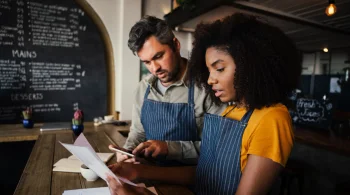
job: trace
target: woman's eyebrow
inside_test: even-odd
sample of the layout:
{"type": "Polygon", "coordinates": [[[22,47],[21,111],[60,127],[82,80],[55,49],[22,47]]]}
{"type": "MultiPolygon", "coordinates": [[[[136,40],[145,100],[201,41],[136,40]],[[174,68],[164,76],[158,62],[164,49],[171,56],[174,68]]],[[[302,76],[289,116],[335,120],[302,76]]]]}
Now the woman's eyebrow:
{"type": "Polygon", "coordinates": [[[213,67],[215,67],[219,62],[223,62],[223,60],[219,59],[215,61],[210,65],[213,67]]]}

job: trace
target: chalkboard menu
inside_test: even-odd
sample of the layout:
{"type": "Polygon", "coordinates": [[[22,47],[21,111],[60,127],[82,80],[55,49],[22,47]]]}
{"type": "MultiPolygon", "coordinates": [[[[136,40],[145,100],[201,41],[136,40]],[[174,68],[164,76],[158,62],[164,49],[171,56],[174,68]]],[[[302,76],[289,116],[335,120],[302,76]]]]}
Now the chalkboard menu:
{"type": "Polygon", "coordinates": [[[325,129],[328,128],[331,122],[332,112],[332,103],[323,101],[321,101],[314,99],[299,98],[295,100],[296,105],[295,106],[295,110],[290,110],[290,112],[293,122],[296,124],[311,126],[325,129]]]}
{"type": "Polygon", "coordinates": [[[73,112],[78,108],[84,110],[85,120],[91,120],[96,116],[104,116],[107,112],[107,80],[105,52],[105,46],[98,28],[88,15],[74,0],[0,0],[0,123],[18,123],[21,119],[21,111],[29,106],[33,109],[33,120],[39,122],[49,122],[70,121],[73,116],[73,112]]]}

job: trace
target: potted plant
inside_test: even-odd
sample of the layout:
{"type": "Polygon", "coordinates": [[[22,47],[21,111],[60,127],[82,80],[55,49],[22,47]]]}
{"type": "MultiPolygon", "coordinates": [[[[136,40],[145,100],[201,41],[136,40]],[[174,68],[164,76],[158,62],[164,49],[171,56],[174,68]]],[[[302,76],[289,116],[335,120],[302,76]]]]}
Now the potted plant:
{"type": "Polygon", "coordinates": [[[74,114],[74,116],[72,120],[72,129],[75,135],[78,136],[82,131],[83,133],[84,128],[83,121],[83,112],[79,109],[77,109],[74,114]]]}
{"type": "Polygon", "coordinates": [[[34,122],[32,120],[32,108],[28,107],[27,108],[27,109],[23,111],[22,110],[23,120],[23,126],[26,128],[33,128],[34,124],[34,122]]]}

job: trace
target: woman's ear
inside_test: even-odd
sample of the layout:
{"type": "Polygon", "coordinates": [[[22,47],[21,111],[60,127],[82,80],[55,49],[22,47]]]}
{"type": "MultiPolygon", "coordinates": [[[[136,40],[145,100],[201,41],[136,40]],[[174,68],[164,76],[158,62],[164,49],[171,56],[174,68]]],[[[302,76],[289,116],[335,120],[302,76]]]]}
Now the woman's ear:
{"type": "Polygon", "coordinates": [[[173,39],[175,50],[175,51],[179,53],[181,48],[181,45],[179,41],[175,36],[173,39]]]}

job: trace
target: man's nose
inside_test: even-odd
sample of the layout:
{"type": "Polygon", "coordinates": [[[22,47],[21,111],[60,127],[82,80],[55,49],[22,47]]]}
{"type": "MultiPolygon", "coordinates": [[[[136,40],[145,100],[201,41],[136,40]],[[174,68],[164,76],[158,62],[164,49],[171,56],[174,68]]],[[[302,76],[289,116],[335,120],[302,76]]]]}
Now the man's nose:
{"type": "Polygon", "coordinates": [[[157,62],[153,61],[151,65],[152,71],[152,72],[156,73],[160,68],[160,66],[157,62]]]}
{"type": "Polygon", "coordinates": [[[151,71],[155,73],[156,71],[157,73],[157,71],[160,67],[160,66],[157,62],[153,61],[151,61],[151,71]]]}

